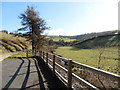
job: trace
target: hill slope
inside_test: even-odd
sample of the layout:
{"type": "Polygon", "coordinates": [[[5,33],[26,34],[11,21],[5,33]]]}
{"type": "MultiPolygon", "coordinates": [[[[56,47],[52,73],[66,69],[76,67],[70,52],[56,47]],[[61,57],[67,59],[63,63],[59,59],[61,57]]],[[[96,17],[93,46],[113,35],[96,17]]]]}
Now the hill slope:
{"type": "Polygon", "coordinates": [[[27,49],[30,44],[30,43],[26,41],[26,38],[20,36],[16,36],[13,34],[9,34],[5,32],[0,31],[0,35],[3,37],[0,37],[0,53],[6,53],[11,52],[18,51],[22,50],[27,49]]]}
{"type": "Polygon", "coordinates": [[[111,35],[101,36],[93,38],[87,39],[83,41],[78,41],[71,46],[73,46],[78,48],[87,49],[93,48],[104,47],[118,47],[120,44],[119,37],[120,39],[120,34],[113,34],[111,35]]]}
{"type": "Polygon", "coordinates": [[[70,39],[75,39],[79,40],[92,38],[102,36],[111,35],[116,33],[120,33],[120,30],[115,30],[111,31],[106,31],[102,32],[92,33],[85,34],[72,36],[61,36],[63,37],[72,38],[70,39]]]}
{"type": "Polygon", "coordinates": [[[74,47],[86,49],[100,47],[113,46],[118,47],[116,46],[120,45],[120,40],[119,42],[120,34],[120,30],[113,30],[115,31],[110,31],[95,33],[86,34],[74,36],[70,37],[72,38],[73,37],[77,39],[77,40],[70,43],[70,46],[74,46],[74,47]]]}

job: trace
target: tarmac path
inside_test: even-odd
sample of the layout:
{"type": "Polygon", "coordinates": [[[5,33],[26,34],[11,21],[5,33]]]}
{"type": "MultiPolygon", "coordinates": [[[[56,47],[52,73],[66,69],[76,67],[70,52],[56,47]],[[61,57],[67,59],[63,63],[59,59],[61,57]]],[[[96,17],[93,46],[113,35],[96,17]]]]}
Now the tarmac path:
{"type": "Polygon", "coordinates": [[[2,63],[2,89],[5,90],[3,89],[7,90],[8,88],[13,89],[11,88],[26,89],[38,89],[43,90],[48,89],[52,90],[53,89],[55,90],[55,88],[59,88],[59,89],[63,90],[67,87],[63,87],[65,86],[59,83],[61,82],[57,82],[59,81],[55,79],[55,77],[53,78],[51,71],[48,67],[46,67],[45,63],[43,61],[40,57],[35,57],[27,58],[23,57],[19,57],[11,60],[3,60],[2,63]]]}
{"type": "Polygon", "coordinates": [[[23,51],[16,51],[18,52],[14,52],[2,54],[0,56],[0,62],[6,58],[12,55],[22,52],[23,51]]]}
{"type": "Polygon", "coordinates": [[[28,59],[24,58],[15,58],[17,59],[9,60],[3,60],[2,63],[2,88],[40,88],[39,86],[39,82],[38,75],[35,64],[35,60],[34,60],[31,58],[28,59]]]}

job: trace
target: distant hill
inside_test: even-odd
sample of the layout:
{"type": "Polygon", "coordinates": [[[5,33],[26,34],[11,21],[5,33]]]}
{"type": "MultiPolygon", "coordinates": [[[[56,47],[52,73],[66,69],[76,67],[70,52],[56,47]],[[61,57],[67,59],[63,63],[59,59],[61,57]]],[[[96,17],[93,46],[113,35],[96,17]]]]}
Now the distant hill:
{"type": "Polygon", "coordinates": [[[63,35],[57,36],[49,36],[52,38],[64,38],[71,39],[71,41],[80,40],[87,39],[88,38],[92,38],[96,37],[101,36],[111,35],[116,33],[120,33],[120,30],[112,30],[114,31],[109,31],[101,32],[91,33],[78,35],[72,36],[61,36],[63,35]]]}
{"type": "Polygon", "coordinates": [[[120,32],[119,34],[120,31],[108,31],[108,32],[94,33],[86,35],[78,40],[77,40],[73,42],[71,42],[71,46],[75,46],[74,47],[87,49],[90,48],[105,47],[118,47],[120,44],[119,37],[120,39],[120,32]]]}
{"type": "Polygon", "coordinates": [[[65,45],[70,46],[68,45],[73,46],[81,44],[80,43],[88,41],[93,39],[98,40],[98,37],[100,40],[100,38],[108,40],[105,38],[110,38],[114,37],[114,38],[116,41],[118,36],[116,35],[120,34],[120,30],[114,30],[112,31],[108,31],[95,33],[91,33],[79,35],[71,36],[47,36],[52,39],[54,40],[52,41],[56,42],[53,44],[60,46],[67,46],[65,45]],[[61,42],[59,41],[64,40],[61,42]],[[116,40],[115,38],[116,36],[116,40]]]}
{"type": "Polygon", "coordinates": [[[64,38],[77,39],[78,40],[83,39],[96,37],[101,36],[112,35],[110,34],[120,33],[120,30],[112,30],[114,31],[109,31],[101,32],[91,33],[78,35],[72,36],[60,36],[64,38]]]}
{"type": "Polygon", "coordinates": [[[21,36],[16,36],[16,35],[11,33],[10,35],[6,30],[2,30],[4,31],[0,31],[0,36],[1,34],[0,41],[0,53],[5,53],[17,51],[23,50],[29,48],[30,44],[28,41],[25,40],[27,39],[21,36]]]}
{"type": "Polygon", "coordinates": [[[67,46],[71,44],[69,43],[76,40],[77,39],[73,39],[61,36],[52,36],[48,35],[47,38],[47,39],[52,40],[53,44],[57,46],[67,46]]]}

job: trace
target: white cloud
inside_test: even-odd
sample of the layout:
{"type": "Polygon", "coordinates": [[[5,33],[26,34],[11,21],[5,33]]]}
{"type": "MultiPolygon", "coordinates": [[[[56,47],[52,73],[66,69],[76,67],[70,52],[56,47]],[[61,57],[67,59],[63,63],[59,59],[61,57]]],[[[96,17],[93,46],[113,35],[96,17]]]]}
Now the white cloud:
{"type": "Polygon", "coordinates": [[[65,29],[61,28],[57,28],[59,29],[49,30],[47,33],[47,35],[55,35],[60,36],[58,35],[69,36],[77,35],[81,34],[77,32],[79,31],[70,31],[66,32],[65,29]]]}
{"type": "Polygon", "coordinates": [[[48,19],[47,22],[52,22],[54,20],[52,19],[48,19]]]}
{"type": "MultiPolygon", "coordinates": [[[[116,0],[117,1],[111,0],[106,0],[102,6],[98,8],[97,15],[90,24],[88,28],[85,29],[89,30],[93,32],[104,31],[119,29],[118,28],[118,1],[116,0]]],[[[87,8],[90,10],[92,7],[87,8]]]]}

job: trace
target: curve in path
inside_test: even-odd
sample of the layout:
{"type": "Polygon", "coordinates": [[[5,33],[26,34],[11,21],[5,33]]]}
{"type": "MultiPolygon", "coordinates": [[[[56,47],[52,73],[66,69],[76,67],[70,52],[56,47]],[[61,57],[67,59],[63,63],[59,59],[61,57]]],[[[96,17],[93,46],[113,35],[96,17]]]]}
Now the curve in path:
{"type": "Polygon", "coordinates": [[[16,51],[18,52],[14,52],[2,54],[0,56],[0,62],[6,58],[12,55],[22,52],[23,51],[16,51]]]}

